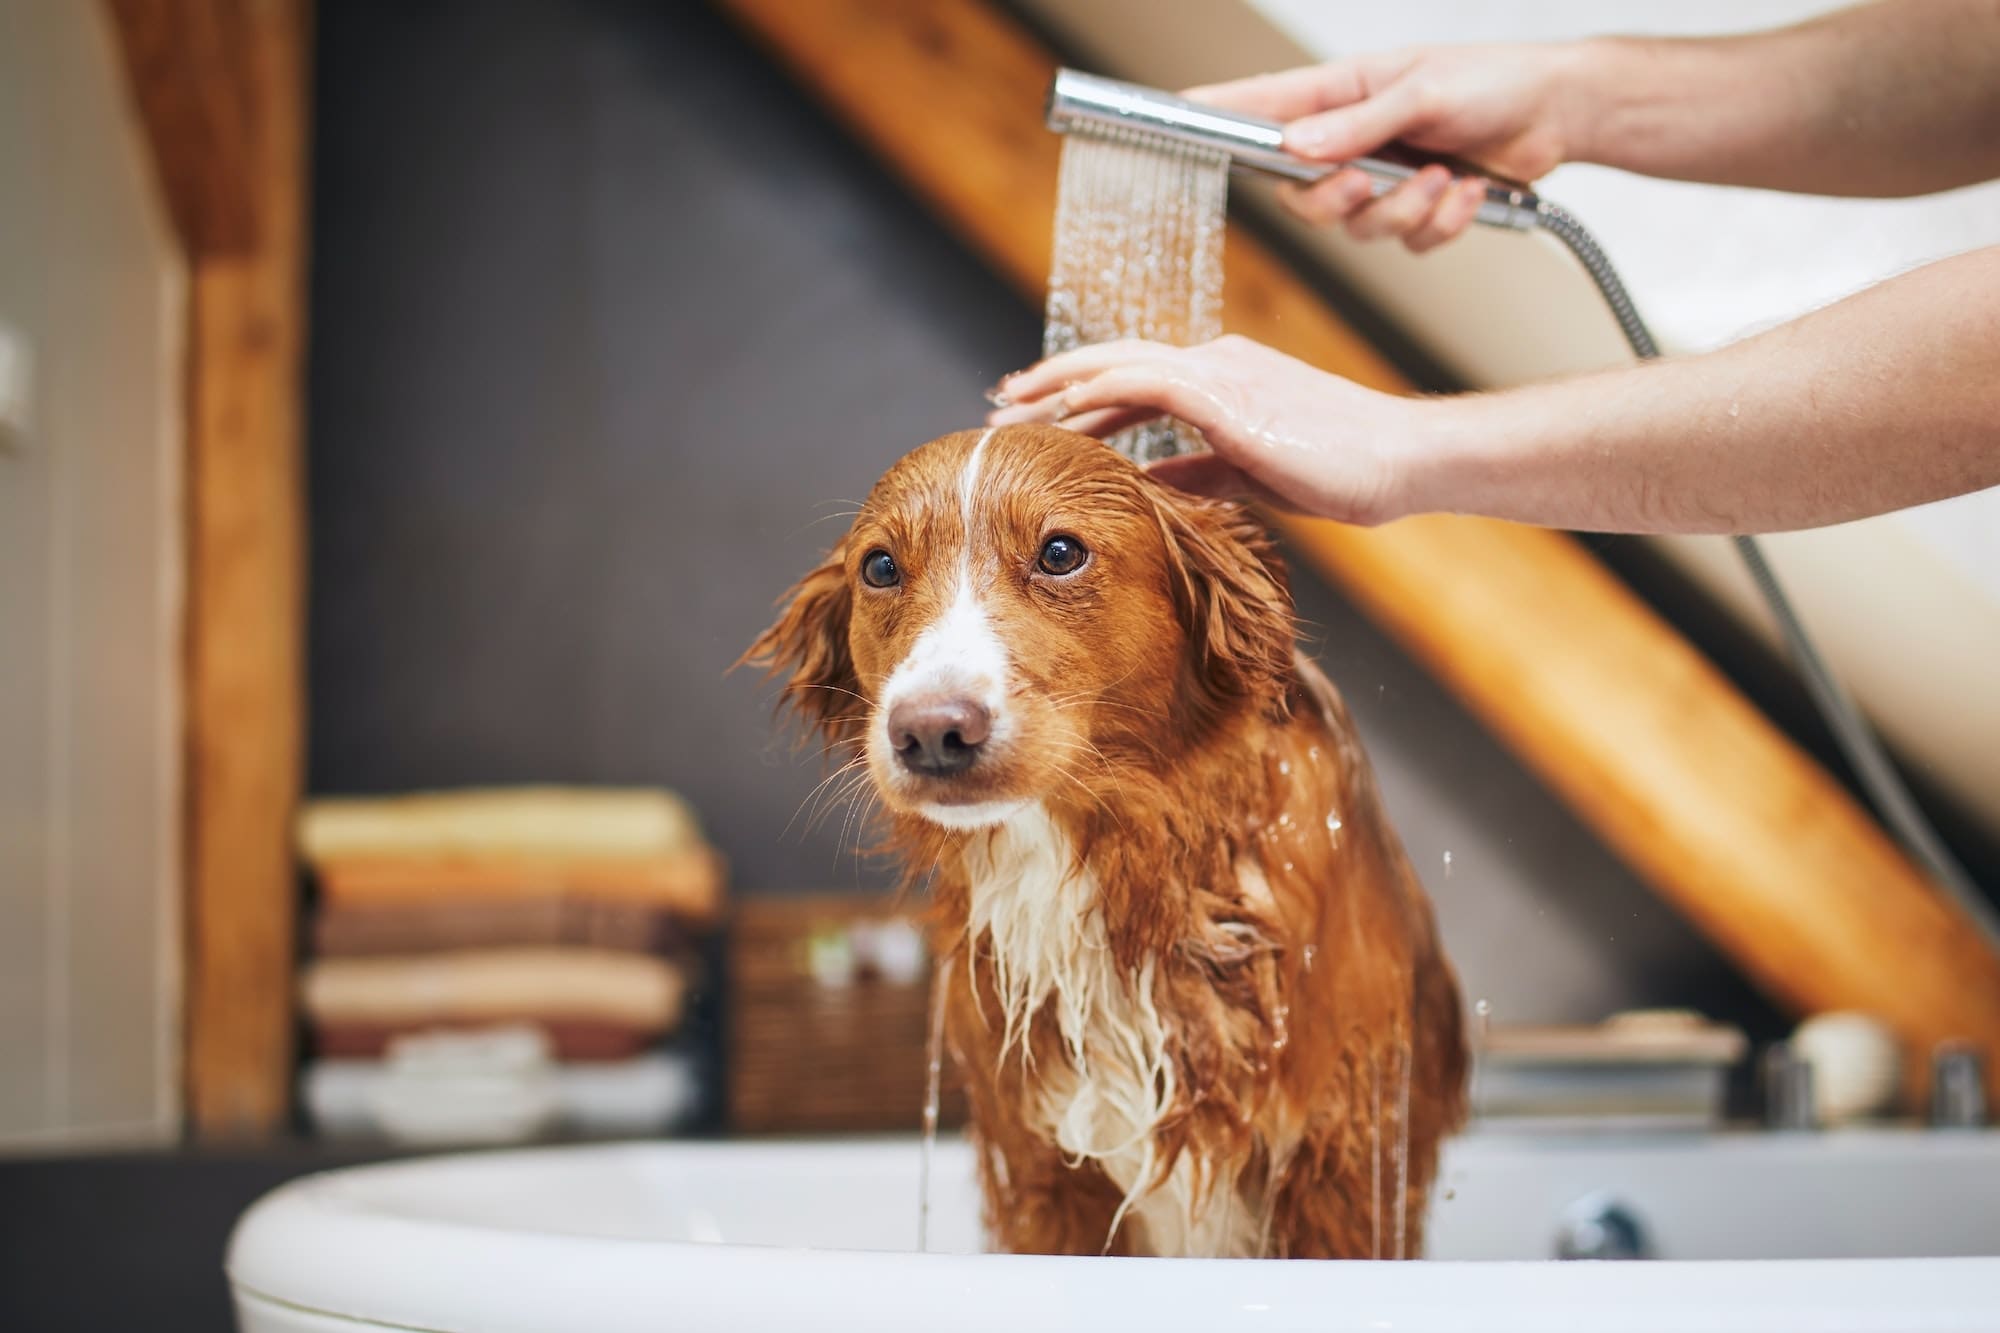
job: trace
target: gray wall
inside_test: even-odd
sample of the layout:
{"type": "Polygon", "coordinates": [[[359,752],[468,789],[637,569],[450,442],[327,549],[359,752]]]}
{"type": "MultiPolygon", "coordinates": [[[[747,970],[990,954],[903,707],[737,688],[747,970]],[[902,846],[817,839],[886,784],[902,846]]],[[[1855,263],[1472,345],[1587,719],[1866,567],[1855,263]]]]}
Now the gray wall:
{"type": "MultiPolygon", "coordinates": [[[[771,601],[836,535],[844,510],[896,456],[933,435],[977,423],[981,387],[1034,355],[1040,321],[708,9],[631,0],[396,3],[346,0],[321,7],[312,399],[312,789],[321,793],[532,780],[671,784],[695,798],[745,892],[877,885],[888,877],[844,849],[838,817],[815,829],[794,816],[818,775],[771,732],[768,691],[724,669],[767,619],[771,601]]],[[[1683,1002],[1756,1019],[1762,1012],[1721,964],[1442,693],[1336,595],[1301,574],[1301,613],[1322,660],[1352,699],[1403,834],[1432,888],[1468,987],[1506,1020],[1593,1018],[1618,1005],[1683,1002]]]]}

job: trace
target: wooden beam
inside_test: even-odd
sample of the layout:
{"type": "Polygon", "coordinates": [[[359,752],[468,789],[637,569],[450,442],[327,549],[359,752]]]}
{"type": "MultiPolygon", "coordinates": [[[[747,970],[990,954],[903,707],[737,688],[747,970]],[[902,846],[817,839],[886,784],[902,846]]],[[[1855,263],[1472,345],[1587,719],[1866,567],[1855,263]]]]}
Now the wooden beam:
{"type": "Polygon", "coordinates": [[[186,740],[185,1085],[190,1124],[204,1138],[237,1138],[276,1132],[286,1121],[292,1068],[294,928],[297,886],[291,831],[301,789],[303,749],[303,502],[302,455],[307,17],[304,0],[106,0],[126,54],[137,107],[190,262],[187,494],[186,740]]]}
{"type": "Polygon", "coordinates": [[[193,258],[247,252],[257,240],[260,204],[255,107],[258,91],[249,84],[253,20],[246,0],[104,0],[118,35],[130,85],[150,147],[165,201],[186,252],[193,258]]]}
{"type": "MultiPolygon", "coordinates": [[[[1990,1086],[2000,1095],[2000,960],[1833,780],[1750,705],[1713,666],[1566,535],[1478,519],[1435,517],[1367,531],[1314,520],[1285,520],[1296,550],[1337,583],[1445,683],[1609,844],[1779,1002],[1800,1013],[1855,1007],[1882,1015],[1920,1057],[1941,1039],[1968,1038],[1986,1046],[1990,1086]]],[[[1022,28],[979,0],[721,0],[762,42],[1026,296],[1039,303],[1048,272],[1058,141],[1042,127],[1041,103],[1056,62],[1022,28]]],[[[1226,326],[1373,387],[1406,393],[1409,386],[1265,248],[1234,226],[1226,242],[1226,326]]],[[[1910,1061],[1910,1087],[1921,1087],[1923,1060],[1910,1061]]]]}

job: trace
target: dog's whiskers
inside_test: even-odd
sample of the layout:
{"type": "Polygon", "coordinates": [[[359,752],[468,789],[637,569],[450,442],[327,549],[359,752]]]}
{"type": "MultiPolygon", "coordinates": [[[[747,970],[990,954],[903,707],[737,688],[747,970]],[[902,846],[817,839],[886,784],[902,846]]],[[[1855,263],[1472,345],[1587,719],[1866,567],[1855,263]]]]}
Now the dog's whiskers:
{"type": "MultiPolygon", "coordinates": [[[[831,684],[815,682],[804,682],[788,687],[788,690],[801,690],[812,689],[823,690],[847,695],[860,701],[871,709],[875,707],[875,701],[867,695],[845,687],[831,684]]],[[[856,715],[843,720],[860,720],[862,715],[856,715]]]]}
{"type": "Polygon", "coordinates": [[[1057,775],[1074,784],[1095,802],[1119,827],[1121,833],[1127,831],[1123,819],[1105,798],[1066,765],[1059,764],[1054,767],[1057,775]]]}
{"type": "Polygon", "coordinates": [[[814,787],[802,801],[785,827],[782,837],[788,834],[809,803],[813,808],[808,816],[804,833],[809,834],[816,828],[824,815],[850,795],[855,781],[866,779],[865,767],[866,755],[857,755],[830,774],[814,787]],[[848,780],[842,786],[835,787],[843,778],[848,780]]]}

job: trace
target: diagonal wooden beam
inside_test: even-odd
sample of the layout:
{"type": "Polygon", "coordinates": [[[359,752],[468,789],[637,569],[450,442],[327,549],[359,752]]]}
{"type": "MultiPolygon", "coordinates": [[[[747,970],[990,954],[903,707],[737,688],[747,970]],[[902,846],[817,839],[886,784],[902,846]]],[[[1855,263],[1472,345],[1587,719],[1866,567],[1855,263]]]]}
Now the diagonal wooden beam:
{"type": "Polygon", "coordinates": [[[119,36],[119,46],[168,209],[184,248],[193,257],[247,252],[257,239],[261,203],[256,186],[255,90],[245,81],[254,33],[245,0],[103,0],[119,36]]]}
{"type": "MultiPolygon", "coordinates": [[[[1314,520],[1285,520],[1294,548],[1332,579],[1442,681],[1595,831],[1777,1001],[1800,1013],[1853,1007],[1882,1015],[1920,1058],[1938,1041],[1969,1038],[1987,1047],[1989,1085],[2000,1094],[2000,960],[1825,771],[1766,720],[1700,653],[1564,534],[1483,520],[1434,516],[1367,531],[1314,520]]],[[[1042,127],[1042,101],[1056,62],[1023,28],[980,0],[719,0],[812,91],[1023,294],[1039,303],[1048,272],[1058,141],[1042,127]]],[[[1256,240],[1232,226],[1226,245],[1225,323],[1231,329],[1379,389],[1409,391],[1390,366],[1256,240]]],[[[1925,1061],[1910,1060],[1908,1086],[1920,1089],[1925,1061]]]]}

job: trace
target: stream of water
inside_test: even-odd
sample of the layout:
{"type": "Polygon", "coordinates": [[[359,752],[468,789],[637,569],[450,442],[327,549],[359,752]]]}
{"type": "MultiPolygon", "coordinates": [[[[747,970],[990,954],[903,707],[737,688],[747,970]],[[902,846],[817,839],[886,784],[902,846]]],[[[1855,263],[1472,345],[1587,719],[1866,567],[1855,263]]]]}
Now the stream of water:
{"type": "Polygon", "coordinates": [[[936,962],[933,973],[927,1044],[926,1094],[922,1114],[922,1143],[920,1167],[918,1226],[918,1252],[928,1251],[932,1171],[940,1109],[944,1019],[948,989],[953,968],[953,958],[948,956],[936,962]]]}
{"type": "MultiPolygon", "coordinates": [[[[1221,334],[1222,280],[1228,157],[1133,131],[1075,131],[1064,137],[1045,320],[1043,355],[1114,339],[1139,338],[1179,345],[1201,343],[1221,334]]],[[[1144,461],[1205,447],[1193,428],[1165,419],[1129,428],[1107,441],[1126,455],[1144,461]]]]}

